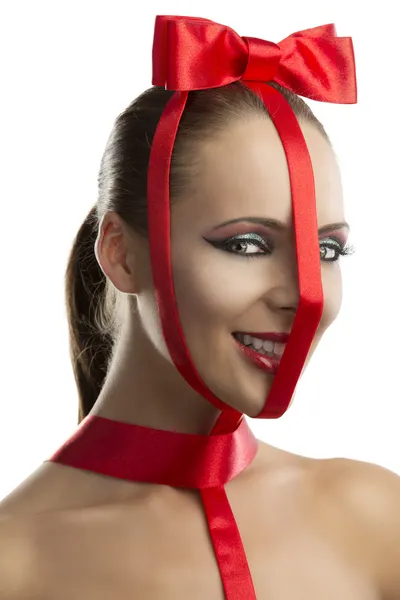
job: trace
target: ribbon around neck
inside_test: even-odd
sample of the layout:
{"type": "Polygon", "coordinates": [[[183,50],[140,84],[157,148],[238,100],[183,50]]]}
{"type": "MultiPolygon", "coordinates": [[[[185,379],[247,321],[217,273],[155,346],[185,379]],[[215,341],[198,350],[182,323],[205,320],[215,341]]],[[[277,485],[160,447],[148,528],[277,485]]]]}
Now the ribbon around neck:
{"type": "Polygon", "coordinates": [[[68,439],[51,457],[51,461],[124,480],[147,483],[154,483],[176,487],[198,489],[216,488],[224,485],[236,477],[251,463],[257,452],[257,441],[244,418],[230,434],[212,435],[197,435],[153,429],[90,414],[83,420],[75,431],[68,439]]]}

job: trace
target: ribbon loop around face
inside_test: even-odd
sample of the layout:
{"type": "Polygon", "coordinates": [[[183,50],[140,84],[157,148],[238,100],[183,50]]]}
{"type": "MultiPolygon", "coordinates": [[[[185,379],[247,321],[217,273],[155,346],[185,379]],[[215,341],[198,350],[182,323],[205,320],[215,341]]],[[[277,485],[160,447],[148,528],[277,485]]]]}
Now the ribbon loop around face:
{"type": "Polygon", "coordinates": [[[279,418],[287,409],[305,362],[321,317],[323,304],[313,171],[307,145],[294,113],[279,91],[268,85],[266,80],[273,81],[294,92],[314,99],[340,103],[356,102],[355,66],[351,38],[337,38],[334,27],[329,25],[297,32],[278,44],[254,38],[241,38],[232,29],[207,20],[188,17],[157,17],[153,54],[155,68],[153,83],[178,90],[177,94],[171,99],[160,120],[152,144],[148,173],[148,205],[150,249],[156,293],[164,336],[174,364],[189,384],[199,393],[222,411],[212,433],[227,431],[240,416],[239,412],[229,407],[209,390],[202,380],[190,356],[180,323],[175,300],[170,257],[169,184],[169,170],[175,138],[189,91],[206,87],[219,87],[233,80],[241,80],[261,96],[279,133],[286,155],[291,187],[298,267],[300,299],[290,337],[266,403],[257,418],[279,418]],[[187,87],[179,92],[180,86],[187,87]]]}

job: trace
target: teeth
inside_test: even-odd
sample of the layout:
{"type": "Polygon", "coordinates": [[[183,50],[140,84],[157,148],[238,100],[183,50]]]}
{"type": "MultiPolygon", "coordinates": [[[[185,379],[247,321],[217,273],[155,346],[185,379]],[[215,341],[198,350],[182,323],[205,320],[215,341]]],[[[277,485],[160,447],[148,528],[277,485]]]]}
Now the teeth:
{"type": "Polygon", "coordinates": [[[274,350],[274,342],[273,342],[269,340],[264,340],[263,343],[263,347],[266,352],[273,352],[274,350]]]}
{"type": "Polygon", "coordinates": [[[258,338],[251,336],[247,334],[236,334],[237,339],[242,343],[263,354],[273,355],[281,357],[287,344],[283,343],[274,342],[270,340],[262,340],[258,338]]]}
{"type": "Polygon", "coordinates": [[[285,348],[285,344],[283,343],[279,343],[275,342],[274,347],[274,353],[279,356],[282,356],[283,353],[285,348]]]}
{"type": "Polygon", "coordinates": [[[256,338],[251,338],[251,342],[253,346],[256,350],[261,350],[259,349],[263,348],[263,340],[256,338]]]}

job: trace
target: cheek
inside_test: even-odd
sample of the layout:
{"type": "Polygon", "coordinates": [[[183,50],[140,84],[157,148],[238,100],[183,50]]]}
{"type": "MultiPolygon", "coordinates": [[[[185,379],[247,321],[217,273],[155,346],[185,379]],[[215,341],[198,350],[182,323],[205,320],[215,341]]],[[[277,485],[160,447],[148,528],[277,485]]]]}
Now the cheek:
{"type": "Polygon", "coordinates": [[[187,260],[174,262],[174,282],[177,305],[183,328],[188,331],[197,327],[202,329],[205,334],[204,325],[221,324],[227,328],[234,327],[235,322],[260,295],[261,280],[251,267],[251,261],[248,262],[244,259],[236,259],[231,256],[226,257],[222,256],[215,256],[212,260],[207,257],[192,264],[187,260]]]}
{"type": "Polygon", "coordinates": [[[334,321],[339,313],[342,301],[342,278],[340,268],[338,264],[327,264],[322,266],[322,279],[324,295],[324,304],[323,313],[319,328],[321,335],[334,321]]]}
{"type": "Polygon", "coordinates": [[[224,273],[217,273],[215,269],[197,265],[196,269],[177,264],[174,269],[174,282],[177,305],[182,321],[193,320],[201,321],[205,319],[215,321],[236,311],[240,308],[240,299],[235,288],[235,282],[224,273]]]}

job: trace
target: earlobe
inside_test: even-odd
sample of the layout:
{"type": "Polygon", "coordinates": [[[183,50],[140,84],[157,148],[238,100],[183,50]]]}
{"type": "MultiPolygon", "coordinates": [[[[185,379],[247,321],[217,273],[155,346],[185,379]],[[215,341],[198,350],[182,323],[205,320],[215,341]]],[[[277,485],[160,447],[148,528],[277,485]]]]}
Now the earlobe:
{"type": "Polygon", "coordinates": [[[124,231],[119,222],[110,217],[110,213],[106,213],[99,224],[99,230],[94,249],[95,255],[99,265],[104,275],[111,281],[115,288],[124,293],[131,294],[135,294],[134,276],[133,278],[132,252],[129,252],[129,246],[124,231]]]}

